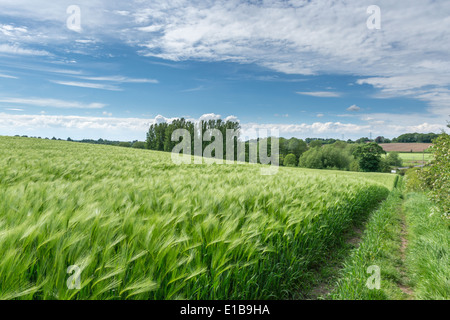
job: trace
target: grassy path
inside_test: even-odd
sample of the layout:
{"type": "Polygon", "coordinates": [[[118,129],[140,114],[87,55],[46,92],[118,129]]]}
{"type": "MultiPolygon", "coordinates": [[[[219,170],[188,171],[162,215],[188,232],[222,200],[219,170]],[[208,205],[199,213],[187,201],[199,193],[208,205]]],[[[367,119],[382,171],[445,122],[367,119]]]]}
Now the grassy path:
{"type": "Polygon", "coordinates": [[[405,213],[403,209],[404,201],[403,201],[402,205],[399,209],[401,213],[401,245],[400,249],[401,265],[399,268],[401,279],[400,283],[398,285],[407,300],[414,300],[414,293],[413,289],[409,285],[410,280],[408,274],[406,263],[407,250],[409,241],[408,240],[408,230],[406,222],[406,218],[405,213]]]}
{"type": "Polygon", "coordinates": [[[358,244],[345,260],[333,289],[332,288],[325,298],[339,300],[400,300],[413,298],[413,291],[409,285],[408,272],[405,264],[408,243],[407,230],[404,211],[402,210],[404,199],[402,192],[396,188],[378,210],[372,213],[365,226],[365,230],[358,244]]]}
{"type": "Polygon", "coordinates": [[[363,236],[359,244],[344,261],[338,279],[321,298],[340,300],[412,300],[416,299],[439,300],[450,300],[450,273],[449,260],[450,228],[449,219],[436,212],[436,209],[424,194],[409,193],[405,196],[398,190],[394,190],[387,200],[382,204],[381,208],[371,215],[366,225],[363,236]],[[379,288],[370,288],[370,280],[372,275],[368,269],[375,266],[380,272],[379,288]]]}
{"type": "Polygon", "coordinates": [[[410,278],[411,285],[414,289],[414,298],[421,300],[450,300],[450,221],[448,217],[444,215],[427,199],[426,195],[418,193],[411,193],[406,196],[403,208],[406,213],[406,223],[408,230],[408,246],[405,257],[406,261],[407,271],[410,278]]]}

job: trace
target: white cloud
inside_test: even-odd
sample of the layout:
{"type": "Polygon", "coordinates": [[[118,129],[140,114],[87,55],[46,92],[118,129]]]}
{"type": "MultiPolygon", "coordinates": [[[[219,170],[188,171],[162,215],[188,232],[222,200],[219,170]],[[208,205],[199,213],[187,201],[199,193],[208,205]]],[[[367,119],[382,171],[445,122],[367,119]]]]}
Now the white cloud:
{"type": "Polygon", "coordinates": [[[329,98],[336,97],[340,97],[340,93],[334,92],[325,92],[320,91],[316,92],[296,92],[297,94],[310,96],[317,97],[322,97],[329,98]]]}
{"type": "Polygon", "coordinates": [[[317,122],[310,124],[303,123],[299,124],[261,124],[255,123],[241,124],[243,135],[247,135],[252,132],[256,132],[259,130],[267,130],[271,131],[278,130],[281,137],[288,137],[295,136],[300,138],[313,137],[335,137],[343,134],[357,136],[370,129],[370,125],[361,125],[348,123],[334,122],[317,122]]]}
{"type": "Polygon", "coordinates": [[[80,87],[86,88],[99,89],[113,91],[122,91],[122,89],[118,87],[110,85],[95,83],[78,82],[72,81],[61,81],[51,80],[51,82],[62,85],[80,87]]]}
{"type": "Polygon", "coordinates": [[[97,42],[96,40],[88,39],[77,39],[79,40],[75,40],[75,42],[83,44],[92,44],[97,42]]]}
{"type": "Polygon", "coordinates": [[[155,84],[159,83],[159,81],[155,79],[135,78],[130,78],[122,76],[103,76],[95,77],[83,76],[82,79],[94,81],[107,81],[121,83],[151,83],[155,84]]]}
{"type": "Polygon", "coordinates": [[[22,35],[27,33],[28,31],[26,27],[16,27],[12,25],[6,25],[0,24],[0,33],[1,33],[5,36],[10,37],[14,37],[17,35],[22,35]]]}
{"type": "Polygon", "coordinates": [[[7,103],[27,105],[45,107],[60,108],[64,108],[68,109],[72,108],[81,109],[98,109],[102,108],[106,106],[106,104],[100,103],[88,103],[88,104],[80,102],[73,101],[69,101],[47,98],[0,98],[0,103],[7,103]]]}
{"type": "Polygon", "coordinates": [[[157,115],[154,120],[154,123],[158,124],[163,123],[170,122],[170,119],[166,118],[165,117],[161,115],[157,115]]]}
{"type": "Polygon", "coordinates": [[[347,111],[356,112],[360,111],[362,109],[356,105],[353,105],[346,109],[347,111]]]}
{"type": "MultiPolygon", "coordinates": [[[[108,139],[131,140],[137,139],[141,140],[145,139],[145,134],[151,124],[167,122],[169,123],[178,118],[169,118],[159,115],[154,118],[117,118],[106,112],[107,117],[74,116],[48,115],[44,114],[36,115],[31,115],[0,113],[0,128],[4,134],[23,134],[43,136],[56,136],[63,137],[68,136],[82,138],[90,138],[103,137],[108,139]]],[[[428,118],[418,121],[417,115],[370,114],[370,119],[365,116],[367,121],[363,124],[335,122],[315,122],[310,124],[304,123],[283,124],[271,123],[241,123],[243,137],[255,138],[255,132],[279,132],[281,137],[289,137],[294,136],[299,138],[316,137],[329,137],[340,138],[344,134],[346,139],[356,139],[371,133],[375,136],[382,135],[392,138],[406,132],[439,132],[443,129],[449,132],[444,123],[428,118]]],[[[217,119],[217,115],[211,114],[200,117],[202,119],[217,119]]],[[[231,116],[227,118],[235,121],[236,117],[231,116]]],[[[186,119],[192,121],[197,119],[186,119]]]]}
{"type": "Polygon", "coordinates": [[[240,122],[238,118],[238,117],[231,115],[227,117],[223,120],[226,122],[228,121],[235,122],[240,122]]]}
{"type": "MultiPolygon", "coordinates": [[[[364,124],[333,122],[315,122],[311,124],[306,123],[294,124],[279,124],[273,123],[269,124],[251,123],[241,124],[243,136],[247,136],[251,138],[257,138],[251,135],[259,130],[266,130],[271,131],[278,130],[281,137],[293,137],[303,138],[312,137],[331,138],[331,137],[340,139],[343,134],[346,139],[356,139],[363,136],[367,136],[371,133],[376,136],[381,135],[392,138],[400,135],[406,132],[417,132],[421,133],[438,132],[442,130],[449,131],[444,124],[436,121],[432,122],[424,121],[417,121],[417,117],[404,120],[400,122],[377,120],[377,115],[376,117],[364,124]]],[[[384,119],[391,115],[384,115],[384,119]]]]}
{"type": "Polygon", "coordinates": [[[138,27],[137,30],[145,32],[155,32],[159,31],[164,27],[161,25],[149,25],[151,26],[142,27],[138,27]]]}
{"type": "MultiPolygon", "coordinates": [[[[370,85],[380,89],[380,95],[392,97],[405,96],[424,101],[430,105],[429,112],[442,116],[449,111],[450,61],[447,56],[450,51],[450,20],[448,16],[450,1],[444,0],[428,1],[419,0],[403,1],[378,0],[377,5],[381,7],[382,21],[381,30],[368,30],[366,24],[368,3],[357,0],[337,1],[328,0],[320,1],[242,1],[164,0],[117,2],[102,0],[81,0],[77,2],[82,9],[83,36],[90,39],[109,39],[127,44],[137,49],[140,54],[176,61],[190,60],[213,61],[231,61],[256,64],[288,74],[342,74],[359,75],[362,79],[357,83],[370,85]]],[[[64,13],[68,3],[59,1],[27,0],[3,0],[0,4],[0,11],[3,15],[30,22],[28,26],[1,25],[1,32],[6,38],[0,46],[0,53],[38,55],[49,55],[46,51],[30,49],[37,44],[67,44],[77,40],[80,36],[62,28],[67,17],[64,13]]]]}
{"type": "Polygon", "coordinates": [[[0,127],[5,127],[9,126],[18,127],[23,127],[32,126],[35,128],[56,127],[73,128],[82,129],[86,128],[97,129],[109,129],[117,127],[128,129],[144,129],[144,126],[152,122],[148,119],[138,119],[128,118],[130,119],[118,118],[88,117],[76,116],[46,115],[13,115],[2,113],[0,113],[0,127]]]}
{"type": "Polygon", "coordinates": [[[216,114],[212,113],[208,113],[210,114],[204,114],[197,120],[202,121],[216,120],[221,119],[221,115],[216,114]]]}
{"type": "Polygon", "coordinates": [[[19,45],[0,44],[0,53],[18,55],[27,55],[42,56],[46,56],[50,55],[49,52],[42,50],[36,50],[23,48],[18,46],[19,45]]]}
{"type": "Polygon", "coordinates": [[[13,76],[5,74],[1,74],[0,72],[0,78],[14,79],[18,79],[18,77],[13,76]]]}

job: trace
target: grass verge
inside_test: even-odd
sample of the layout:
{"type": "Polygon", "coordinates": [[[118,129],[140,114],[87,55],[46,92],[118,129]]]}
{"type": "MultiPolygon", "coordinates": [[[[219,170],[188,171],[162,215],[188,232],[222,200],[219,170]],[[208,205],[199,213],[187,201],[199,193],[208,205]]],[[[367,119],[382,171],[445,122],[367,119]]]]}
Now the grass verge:
{"type": "Polygon", "coordinates": [[[450,269],[449,265],[450,221],[438,213],[426,195],[418,193],[409,193],[403,206],[406,213],[406,219],[409,232],[409,245],[406,254],[406,263],[408,273],[415,290],[415,295],[417,299],[435,300],[446,300],[450,299],[450,269]]]}

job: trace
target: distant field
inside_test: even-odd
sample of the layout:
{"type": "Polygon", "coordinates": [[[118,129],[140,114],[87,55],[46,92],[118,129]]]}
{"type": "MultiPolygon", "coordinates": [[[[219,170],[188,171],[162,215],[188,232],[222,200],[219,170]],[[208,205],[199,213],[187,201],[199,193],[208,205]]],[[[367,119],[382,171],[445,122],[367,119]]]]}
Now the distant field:
{"type": "Polygon", "coordinates": [[[430,143],[390,143],[386,144],[380,144],[384,151],[389,152],[422,152],[432,146],[432,144],[430,143]]]}
{"type": "Polygon", "coordinates": [[[0,271],[0,299],[266,299],[281,299],[298,295],[308,288],[310,275],[325,257],[327,248],[342,242],[343,232],[349,229],[354,219],[369,214],[392,190],[398,175],[281,168],[275,176],[261,176],[259,165],[174,165],[169,154],[136,149],[26,138],[0,137],[0,271]],[[79,274],[79,288],[75,282],[79,274]]]}
{"type": "Polygon", "coordinates": [[[406,166],[420,165],[425,164],[429,162],[433,159],[433,155],[430,153],[412,153],[408,152],[406,153],[399,153],[400,158],[403,160],[403,165],[406,166]]]}

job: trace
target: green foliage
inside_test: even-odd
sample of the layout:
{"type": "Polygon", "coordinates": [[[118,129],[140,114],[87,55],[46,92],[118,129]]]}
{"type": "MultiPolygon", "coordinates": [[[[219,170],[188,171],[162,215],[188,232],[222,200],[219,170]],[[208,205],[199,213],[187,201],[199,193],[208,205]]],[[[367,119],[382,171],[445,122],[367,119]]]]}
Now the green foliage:
{"type": "Polygon", "coordinates": [[[146,143],[142,141],[135,141],[134,143],[133,141],[132,148],[141,149],[146,149],[146,143]]]}
{"type": "Polygon", "coordinates": [[[288,151],[296,156],[296,159],[298,159],[308,148],[306,143],[302,140],[300,139],[292,138],[288,140],[288,151]]]}
{"type": "Polygon", "coordinates": [[[320,148],[316,147],[309,150],[302,155],[299,161],[299,166],[307,168],[322,169],[350,170],[350,165],[353,159],[350,153],[351,148],[346,142],[339,141],[331,145],[326,145],[320,148]]]}
{"type": "Polygon", "coordinates": [[[369,142],[371,143],[366,143],[357,145],[357,146],[353,152],[354,157],[359,160],[359,166],[362,172],[376,172],[380,170],[381,158],[381,154],[385,153],[381,146],[374,142],[369,142]]]}
{"type": "Polygon", "coordinates": [[[381,158],[379,166],[379,172],[387,173],[391,172],[391,167],[385,158],[381,158]]]}
{"type": "Polygon", "coordinates": [[[360,172],[359,161],[355,159],[353,159],[350,164],[350,168],[349,166],[350,171],[359,172],[360,172]]]}
{"type": "Polygon", "coordinates": [[[405,171],[405,185],[407,190],[410,191],[425,191],[423,181],[419,175],[419,173],[424,169],[418,168],[412,168],[405,171]]]}
{"type": "Polygon", "coordinates": [[[376,143],[391,143],[391,140],[387,138],[386,138],[383,136],[378,136],[375,140],[376,143]]]}
{"type": "Polygon", "coordinates": [[[365,142],[370,142],[370,139],[367,137],[363,137],[358,139],[355,141],[355,143],[360,144],[367,143],[365,142]]]}
{"type": "Polygon", "coordinates": [[[390,152],[386,157],[386,161],[389,166],[395,166],[400,167],[403,165],[403,161],[398,152],[390,152]]]}
{"type": "Polygon", "coordinates": [[[327,171],[303,170],[296,168],[281,168],[276,176],[262,176],[258,165],[174,165],[169,153],[58,141],[0,137],[0,262],[0,299],[282,299],[307,290],[310,279],[308,275],[330,247],[342,241],[342,235],[354,219],[368,213],[386,198],[393,185],[393,175],[327,171]],[[66,268],[77,264],[81,269],[81,289],[68,290],[66,283],[69,275],[66,268]]]}
{"type": "Polygon", "coordinates": [[[312,148],[321,147],[323,145],[322,141],[318,140],[314,140],[309,143],[309,147],[312,148]]]}
{"type": "Polygon", "coordinates": [[[434,145],[430,148],[434,156],[434,160],[429,168],[421,172],[421,176],[424,186],[431,188],[430,194],[431,198],[443,209],[445,213],[450,213],[450,135],[443,133],[434,141],[434,145]]]}
{"type": "Polygon", "coordinates": [[[381,160],[379,166],[379,171],[387,173],[391,172],[393,166],[394,167],[401,167],[403,163],[403,161],[398,152],[390,152],[385,158],[381,158],[381,160]]]}
{"type": "Polygon", "coordinates": [[[126,147],[129,148],[133,145],[129,142],[120,142],[118,146],[122,147],[126,147]]]}
{"type": "Polygon", "coordinates": [[[430,143],[440,135],[433,133],[424,134],[420,133],[408,133],[406,134],[401,135],[398,137],[393,139],[392,142],[397,143],[430,143]]]}
{"type": "Polygon", "coordinates": [[[303,153],[308,149],[306,142],[300,139],[295,138],[287,139],[281,137],[280,139],[279,137],[279,151],[280,159],[279,163],[284,166],[284,158],[289,154],[295,154],[297,161],[303,153]]]}
{"type": "Polygon", "coordinates": [[[295,167],[297,164],[297,160],[295,155],[293,154],[288,154],[284,159],[284,163],[283,161],[284,166],[289,167],[295,167]]]}
{"type": "MultiPolygon", "coordinates": [[[[146,140],[147,148],[151,150],[171,152],[175,146],[180,142],[176,141],[172,141],[172,135],[175,130],[180,129],[184,129],[189,132],[191,139],[191,150],[194,155],[194,139],[199,136],[200,129],[202,133],[202,137],[204,137],[207,130],[212,129],[217,129],[221,132],[223,139],[223,152],[224,160],[226,157],[226,145],[227,129],[234,130],[239,134],[240,126],[238,122],[224,121],[220,119],[214,120],[203,121],[200,128],[196,132],[194,123],[181,118],[173,120],[170,124],[165,122],[161,123],[152,124],[149,129],[146,140]]],[[[208,145],[212,142],[202,141],[202,151],[204,151],[207,145],[208,145]]],[[[237,152],[237,148],[235,148],[235,159],[237,158],[236,154],[237,152]]]]}
{"type": "Polygon", "coordinates": [[[316,148],[312,148],[303,154],[301,158],[299,160],[299,165],[300,167],[317,169],[323,169],[322,157],[322,153],[320,149],[321,148],[314,147],[316,148]]]}

